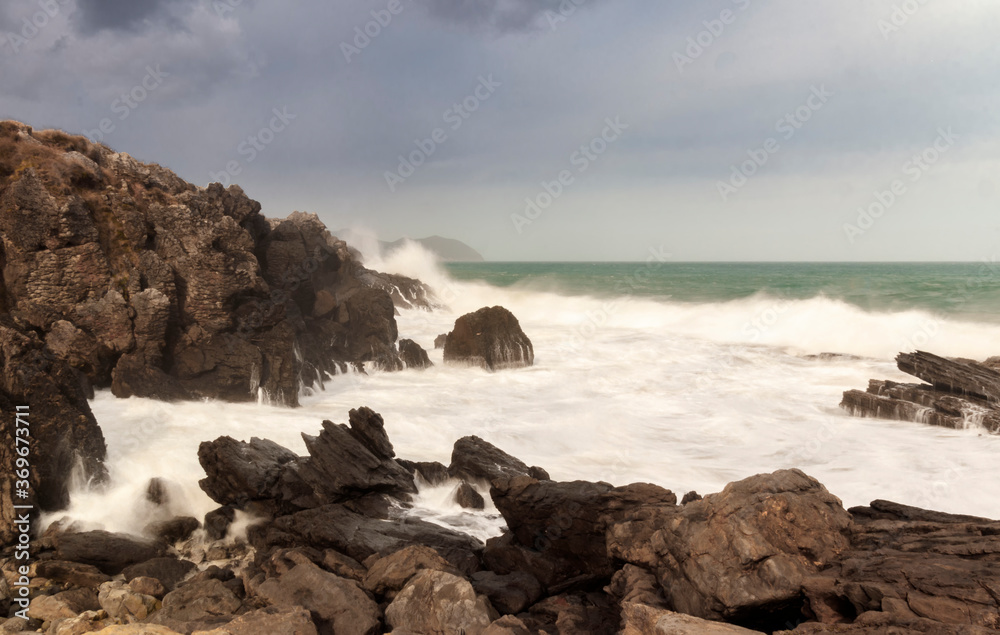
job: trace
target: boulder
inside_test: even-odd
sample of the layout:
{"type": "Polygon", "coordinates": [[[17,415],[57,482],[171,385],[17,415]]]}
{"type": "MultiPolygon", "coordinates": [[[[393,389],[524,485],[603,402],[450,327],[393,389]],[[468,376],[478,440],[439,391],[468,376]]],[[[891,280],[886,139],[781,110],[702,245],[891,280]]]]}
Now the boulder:
{"type": "Polygon", "coordinates": [[[799,620],[804,602],[802,590],[804,580],[837,562],[849,548],[846,531],[852,520],[839,501],[818,482],[797,470],[785,470],[729,484],[722,492],[681,507],[642,509],[611,525],[607,534],[607,554],[655,573],[669,605],[677,611],[703,619],[728,621],[765,631],[799,620]]]}
{"type": "Polygon", "coordinates": [[[60,533],[56,538],[56,553],[60,560],[92,565],[107,575],[117,575],[128,566],[161,556],[166,551],[162,544],[135,538],[131,536],[103,531],[60,533]]]}
{"type": "Polygon", "coordinates": [[[491,308],[483,308],[473,313],[467,314],[457,319],[452,331],[448,334],[444,348],[444,361],[480,366],[492,371],[529,366],[533,365],[534,355],[532,343],[522,330],[515,316],[503,307],[496,306],[491,308]]]}
{"type": "Polygon", "coordinates": [[[228,533],[229,528],[235,518],[236,508],[230,505],[226,505],[210,512],[206,514],[203,524],[207,535],[210,540],[222,540],[228,533]]]}
{"type": "Polygon", "coordinates": [[[129,625],[116,625],[108,626],[97,632],[93,635],[182,635],[181,633],[165,626],[149,624],[133,624],[129,625]]]}
{"type": "Polygon", "coordinates": [[[152,538],[169,544],[173,544],[188,539],[201,525],[197,519],[190,517],[177,517],[170,520],[153,522],[147,525],[143,530],[143,534],[152,538]]]}
{"type": "Polygon", "coordinates": [[[402,339],[398,342],[400,357],[406,368],[417,369],[424,369],[433,366],[425,350],[412,340],[406,339],[402,339]]]}
{"type": "Polygon", "coordinates": [[[302,563],[279,578],[266,580],[258,589],[257,594],[270,605],[285,608],[302,607],[311,612],[320,626],[321,632],[324,628],[339,635],[372,635],[379,632],[381,612],[376,604],[358,586],[356,582],[342,578],[325,571],[310,563],[302,563]]]}
{"type": "Polygon", "coordinates": [[[493,483],[500,480],[517,476],[529,476],[531,469],[523,462],[477,436],[466,436],[455,442],[448,472],[450,476],[457,479],[478,480],[493,483]]]}
{"type": "Polygon", "coordinates": [[[162,609],[154,613],[146,622],[166,626],[179,632],[188,634],[200,630],[209,630],[231,621],[242,602],[219,580],[211,579],[184,585],[166,595],[162,602],[162,609]]]}
{"type": "Polygon", "coordinates": [[[209,631],[203,635],[319,635],[309,611],[300,607],[267,607],[243,615],[216,630],[209,631]]]}
{"type": "Polygon", "coordinates": [[[491,571],[481,571],[473,574],[470,580],[476,592],[488,598],[494,608],[502,614],[516,614],[520,613],[539,600],[542,594],[541,584],[530,574],[518,571],[505,575],[499,575],[491,571]]]}
{"type": "Polygon", "coordinates": [[[387,556],[377,559],[371,565],[363,581],[363,587],[376,596],[391,600],[402,590],[410,579],[420,571],[425,569],[449,572],[456,575],[460,575],[458,571],[431,548],[420,545],[412,545],[387,556]]]}
{"type": "Polygon", "coordinates": [[[137,592],[122,582],[113,581],[102,584],[99,593],[100,608],[104,610],[110,618],[119,623],[131,623],[143,621],[156,610],[160,608],[160,602],[157,598],[137,592]]]}
{"type": "Polygon", "coordinates": [[[487,629],[483,631],[483,635],[531,635],[531,634],[524,622],[512,615],[505,615],[492,623],[487,629]]]}
{"type": "Polygon", "coordinates": [[[158,599],[162,599],[166,595],[167,591],[164,585],[157,579],[148,577],[141,576],[132,579],[128,583],[128,587],[134,592],[139,594],[151,596],[158,599]]]}
{"type": "Polygon", "coordinates": [[[498,616],[488,600],[478,595],[467,580],[443,571],[424,570],[417,574],[385,610],[386,623],[397,631],[419,633],[439,633],[445,635],[481,635],[498,616]]]}
{"type": "Polygon", "coordinates": [[[467,509],[481,510],[485,508],[485,501],[481,494],[471,485],[464,481],[457,489],[455,495],[455,502],[460,506],[467,509]]]}
{"type": "Polygon", "coordinates": [[[147,560],[125,568],[122,572],[125,580],[129,582],[141,577],[152,578],[160,582],[166,590],[171,591],[192,572],[197,568],[192,562],[170,557],[163,557],[147,560]]]}
{"type": "Polygon", "coordinates": [[[318,500],[324,503],[342,502],[374,492],[400,496],[416,493],[412,475],[394,460],[394,452],[384,428],[382,417],[368,408],[350,410],[350,426],[323,421],[323,431],[317,436],[303,435],[310,456],[303,463],[299,471],[302,478],[314,491],[318,500]]]}
{"type": "Polygon", "coordinates": [[[297,469],[300,459],[295,453],[269,440],[253,437],[248,444],[226,436],[200,445],[198,453],[199,461],[208,476],[199,482],[201,487],[213,500],[223,505],[243,506],[252,501],[279,501],[289,507],[295,507],[295,501],[309,496],[311,490],[299,479],[297,469]]]}

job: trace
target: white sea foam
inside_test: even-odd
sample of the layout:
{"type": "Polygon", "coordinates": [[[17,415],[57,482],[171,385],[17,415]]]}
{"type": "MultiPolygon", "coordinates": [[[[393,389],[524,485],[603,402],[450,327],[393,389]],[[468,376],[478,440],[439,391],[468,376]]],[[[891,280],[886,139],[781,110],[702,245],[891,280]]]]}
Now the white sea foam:
{"type": "MultiPolygon", "coordinates": [[[[294,410],[260,404],[164,403],[141,399],[119,400],[100,392],[92,405],[108,439],[111,485],[104,491],[75,490],[68,516],[114,530],[137,531],[149,520],[150,506],[142,501],[148,479],[159,475],[172,483],[170,513],[201,516],[215,506],[196,485],[204,476],[196,457],[198,443],[226,434],[241,439],[265,437],[304,453],[300,432],[316,434],[323,419],[346,421],[348,409],[366,405],[381,413],[399,457],[448,463],[455,439],[478,434],[530,464],[544,466],[555,480],[603,480],[618,484],[641,481],[704,494],[720,490],[726,483],[757,473],[796,466],[820,480],[849,506],[881,498],[945,511],[1000,517],[1000,437],[986,435],[976,426],[958,432],[917,424],[850,417],[838,407],[843,390],[866,387],[869,378],[909,380],[895,368],[891,357],[905,348],[924,348],[943,355],[981,358],[1000,349],[1000,326],[948,320],[920,311],[875,314],[827,297],[787,302],[764,296],[723,303],[690,304],[625,297],[610,299],[565,296],[520,285],[504,288],[453,280],[415,244],[369,264],[382,270],[416,276],[432,284],[450,308],[437,312],[406,311],[398,318],[400,334],[426,347],[436,366],[427,370],[340,376],[294,410]],[[512,310],[535,345],[535,367],[492,374],[478,369],[445,366],[432,341],[466,311],[499,304],[512,310]],[[829,352],[845,356],[817,359],[808,356],[829,352]]],[[[423,489],[414,514],[483,536],[498,532],[501,523],[494,510],[472,515],[451,503],[452,485],[423,489]]]]}

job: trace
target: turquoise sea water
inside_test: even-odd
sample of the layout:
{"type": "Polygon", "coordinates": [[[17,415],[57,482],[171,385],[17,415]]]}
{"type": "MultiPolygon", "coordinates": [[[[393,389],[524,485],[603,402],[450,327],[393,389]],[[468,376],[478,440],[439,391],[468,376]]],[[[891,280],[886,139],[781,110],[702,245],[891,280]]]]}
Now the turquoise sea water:
{"type": "Polygon", "coordinates": [[[892,312],[916,309],[950,317],[983,322],[1000,322],[1000,262],[964,263],[683,263],[663,262],[641,263],[560,263],[490,262],[486,263],[450,263],[445,266],[452,277],[461,280],[481,280],[495,286],[506,287],[512,286],[571,295],[602,297],[625,295],[684,303],[728,302],[760,294],[790,300],[801,300],[819,297],[841,300],[867,311],[892,312]]]}

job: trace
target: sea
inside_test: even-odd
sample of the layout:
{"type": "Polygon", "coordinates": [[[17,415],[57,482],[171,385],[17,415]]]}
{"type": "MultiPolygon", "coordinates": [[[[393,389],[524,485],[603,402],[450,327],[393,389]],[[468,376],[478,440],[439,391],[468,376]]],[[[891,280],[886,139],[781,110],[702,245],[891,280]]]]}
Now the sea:
{"type": "MultiPolygon", "coordinates": [[[[368,254],[366,263],[374,269],[417,277],[432,286],[442,307],[434,311],[403,310],[397,318],[400,335],[423,345],[435,365],[429,369],[342,375],[328,380],[322,389],[304,390],[300,409],[271,404],[266,395],[244,405],[209,401],[170,404],[146,399],[118,399],[102,390],[91,404],[108,442],[109,483],[100,487],[77,481],[68,511],[47,515],[45,522],[66,518],[86,527],[138,533],[150,520],[177,515],[201,517],[216,506],[197,486],[204,473],[197,460],[198,443],[225,435],[244,440],[263,436],[305,454],[302,434],[317,434],[324,419],[346,423],[349,409],[365,405],[381,413],[398,458],[449,463],[454,441],[475,434],[530,464],[544,467],[554,479],[657,484],[677,492],[717,493],[729,482],[780,469],[798,468],[820,481],[849,508],[882,499],[948,512],[1000,518],[1000,439],[971,422],[961,431],[915,423],[852,417],[838,406],[844,390],[865,389],[870,378],[915,381],[896,369],[893,358],[900,352],[917,350],[980,360],[1000,354],[1000,263],[677,263],[652,255],[646,263],[443,263],[411,243],[390,255],[368,254]],[[532,367],[496,372],[445,364],[432,343],[464,313],[495,304],[511,309],[535,347],[532,367]],[[153,476],[167,481],[171,499],[166,508],[154,508],[144,495],[153,476]]],[[[491,504],[482,512],[465,511],[452,502],[457,482],[433,487],[423,484],[413,507],[400,513],[459,529],[484,539],[501,533],[504,522],[491,504]]]]}

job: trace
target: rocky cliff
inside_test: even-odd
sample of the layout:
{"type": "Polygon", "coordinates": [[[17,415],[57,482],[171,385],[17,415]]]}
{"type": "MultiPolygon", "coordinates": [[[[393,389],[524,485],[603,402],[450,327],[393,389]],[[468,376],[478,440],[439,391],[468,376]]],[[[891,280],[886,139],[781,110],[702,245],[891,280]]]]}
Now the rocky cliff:
{"type": "Polygon", "coordinates": [[[284,220],[267,219],[238,186],[198,188],[158,165],[140,163],[126,154],[56,131],[36,132],[24,124],[0,122],[0,306],[22,330],[36,332],[55,356],[82,372],[94,387],[111,387],[116,395],[180,399],[209,397],[237,401],[257,399],[260,389],[277,402],[295,406],[300,385],[311,386],[354,365],[371,362],[390,370],[402,368],[395,346],[397,335],[393,306],[430,306],[429,291],[415,280],[380,274],[364,268],[357,253],[329,233],[315,215],[296,213],[284,220]]]}
{"type": "Polygon", "coordinates": [[[141,396],[169,400],[208,398],[245,402],[265,395],[274,402],[297,406],[299,391],[367,362],[388,370],[401,370],[394,313],[398,307],[431,307],[431,292],[417,280],[366,270],[356,252],[330,234],[315,215],[295,213],[283,220],[267,219],[238,186],[198,188],[158,165],[146,164],[81,137],[0,121],[0,407],[4,420],[0,436],[1,544],[10,541],[15,468],[14,413],[17,406],[29,406],[31,414],[31,500],[42,509],[58,509],[67,502],[70,473],[77,466],[83,478],[103,478],[104,439],[86,401],[95,387],[109,388],[119,397],[141,396]]]}

